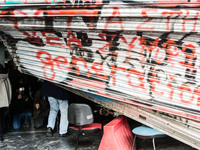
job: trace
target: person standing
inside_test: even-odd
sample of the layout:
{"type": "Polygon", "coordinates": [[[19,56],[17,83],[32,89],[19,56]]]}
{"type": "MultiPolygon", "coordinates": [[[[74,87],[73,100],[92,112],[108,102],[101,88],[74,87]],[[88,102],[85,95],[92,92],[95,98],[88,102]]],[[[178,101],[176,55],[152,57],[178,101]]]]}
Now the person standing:
{"type": "Polygon", "coordinates": [[[11,89],[12,87],[12,93],[15,93],[15,91],[17,87],[18,82],[17,81],[20,76],[22,76],[22,73],[18,70],[16,65],[14,61],[12,60],[8,62],[8,75],[10,82],[12,86],[11,89]]]}
{"type": "Polygon", "coordinates": [[[56,120],[59,109],[60,111],[60,119],[59,132],[59,136],[62,137],[66,137],[68,134],[68,123],[69,125],[68,118],[68,108],[69,92],[58,86],[52,83],[47,81],[43,81],[42,91],[43,95],[44,96],[48,97],[48,99],[50,106],[50,112],[49,112],[47,128],[46,136],[51,137],[49,136],[53,136],[53,131],[55,127],[56,120]]]}
{"type": "Polygon", "coordinates": [[[5,122],[6,114],[9,110],[9,105],[11,100],[12,92],[11,86],[10,83],[7,72],[5,70],[2,64],[0,64],[0,97],[1,95],[0,102],[0,141],[3,141],[3,133],[5,129],[5,122]]]}

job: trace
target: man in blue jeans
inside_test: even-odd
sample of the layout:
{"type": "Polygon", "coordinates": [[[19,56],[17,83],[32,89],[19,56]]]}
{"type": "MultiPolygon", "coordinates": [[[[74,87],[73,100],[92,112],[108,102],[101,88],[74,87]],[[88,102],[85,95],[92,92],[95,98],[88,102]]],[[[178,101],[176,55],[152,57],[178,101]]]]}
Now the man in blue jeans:
{"type": "Polygon", "coordinates": [[[28,128],[30,127],[30,121],[32,116],[32,112],[31,111],[27,111],[25,112],[24,112],[20,114],[15,114],[13,117],[13,129],[16,130],[20,129],[21,125],[21,119],[24,118],[25,118],[23,127],[28,128]]]}
{"type": "Polygon", "coordinates": [[[23,126],[27,128],[31,126],[30,122],[32,115],[32,109],[33,105],[32,100],[29,95],[28,87],[26,87],[24,83],[24,79],[22,76],[18,78],[17,88],[16,89],[13,93],[13,97],[11,103],[11,111],[13,115],[13,129],[16,130],[20,129],[21,125],[21,121],[24,117],[24,124],[23,126]]]}
{"type": "Polygon", "coordinates": [[[59,132],[59,136],[62,137],[66,137],[68,132],[68,123],[69,125],[68,118],[68,106],[69,92],[60,87],[59,87],[52,83],[47,81],[43,81],[43,83],[42,90],[43,96],[47,96],[50,106],[50,112],[49,112],[47,128],[46,136],[53,136],[53,131],[55,127],[56,119],[59,109],[60,111],[60,115],[61,115],[60,119],[59,132]]]}

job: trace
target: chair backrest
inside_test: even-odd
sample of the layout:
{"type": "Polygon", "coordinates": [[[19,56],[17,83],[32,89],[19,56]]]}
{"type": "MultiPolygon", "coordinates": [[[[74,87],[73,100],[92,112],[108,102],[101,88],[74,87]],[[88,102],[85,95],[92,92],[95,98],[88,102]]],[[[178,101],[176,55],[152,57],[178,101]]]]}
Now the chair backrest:
{"type": "Polygon", "coordinates": [[[87,125],[93,123],[94,119],[92,110],[90,106],[86,104],[76,103],[72,103],[71,105],[70,103],[68,117],[70,125],[71,124],[75,124],[73,125],[80,126],[87,125]]]}

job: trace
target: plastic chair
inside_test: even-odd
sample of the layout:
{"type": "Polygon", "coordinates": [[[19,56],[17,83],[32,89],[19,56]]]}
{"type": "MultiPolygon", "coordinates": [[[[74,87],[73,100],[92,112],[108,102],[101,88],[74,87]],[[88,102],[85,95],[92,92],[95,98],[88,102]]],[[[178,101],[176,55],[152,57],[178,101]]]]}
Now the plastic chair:
{"type": "Polygon", "coordinates": [[[95,133],[101,130],[101,128],[102,128],[100,123],[93,123],[94,119],[92,110],[90,106],[86,104],[76,103],[71,103],[69,107],[69,117],[68,115],[69,123],[75,126],[69,126],[69,131],[72,132],[77,132],[78,135],[77,136],[76,148],[75,149],[77,150],[78,146],[79,138],[83,133],[95,133]]]}
{"type": "Polygon", "coordinates": [[[135,143],[136,137],[143,139],[152,139],[153,147],[154,150],[156,150],[155,143],[155,138],[158,138],[166,136],[166,134],[157,130],[154,129],[147,126],[142,125],[142,126],[137,127],[132,130],[132,132],[135,136],[133,143],[132,150],[133,150],[135,143]]]}

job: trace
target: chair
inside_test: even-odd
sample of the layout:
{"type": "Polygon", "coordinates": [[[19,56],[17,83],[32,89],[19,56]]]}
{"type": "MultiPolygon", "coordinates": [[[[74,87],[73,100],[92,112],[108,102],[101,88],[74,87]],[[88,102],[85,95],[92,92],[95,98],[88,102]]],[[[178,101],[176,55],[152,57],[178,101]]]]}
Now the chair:
{"type": "Polygon", "coordinates": [[[98,150],[130,150],[132,146],[133,142],[133,135],[131,131],[130,127],[127,120],[127,117],[121,115],[115,118],[111,121],[105,125],[104,126],[104,131],[103,136],[100,143],[98,150]]]}
{"type": "Polygon", "coordinates": [[[135,136],[133,143],[132,150],[133,150],[133,149],[135,145],[136,136],[137,137],[143,139],[152,139],[153,147],[154,150],[156,150],[155,145],[155,138],[160,138],[166,136],[166,134],[164,133],[149,127],[144,125],[137,127],[132,130],[132,132],[135,136]]]}
{"type": "Polygon", "coordinates": [[[71,103],[69,107],[69,117],[68,115],[69,123],[75,126],[69,126],[69,132],[76,132],[78,134],[77,137],[76,147],[75,149],[77,150],[78,146],[79,139],[80,135],[84,134],[85,133],[96,133],[101,130],[102,127],[100,123],[93,123],[94,119],[92,110],[90,106],[86,104],[76,103],[71,103]]]}

